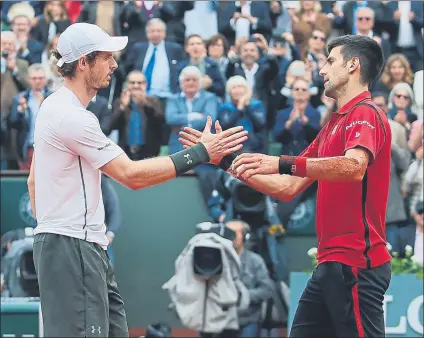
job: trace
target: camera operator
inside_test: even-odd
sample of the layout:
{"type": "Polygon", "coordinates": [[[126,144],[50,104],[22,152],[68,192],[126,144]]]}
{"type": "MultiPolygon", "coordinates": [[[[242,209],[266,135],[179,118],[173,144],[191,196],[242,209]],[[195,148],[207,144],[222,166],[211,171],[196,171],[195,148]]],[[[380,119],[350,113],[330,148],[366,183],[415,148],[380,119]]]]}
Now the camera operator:
{"type": "Polygon", "coordinates": [[[234,247],[241,260],[241,281],[249,291],[250,301],[248,308],[243,310],[238,310],[238,318],[240,329],[238,337],[256,337],[260,331],[261,313],[262,304],[270,298],[272,294],[273,284],[271,280],[263,258],[257,254],[245,248],[245,243],[248,239],[250,235],[250,227],[246,222],[238,220],[228,221],[226,226],[235,232],[235,238],[233,242],[234,247]]]}

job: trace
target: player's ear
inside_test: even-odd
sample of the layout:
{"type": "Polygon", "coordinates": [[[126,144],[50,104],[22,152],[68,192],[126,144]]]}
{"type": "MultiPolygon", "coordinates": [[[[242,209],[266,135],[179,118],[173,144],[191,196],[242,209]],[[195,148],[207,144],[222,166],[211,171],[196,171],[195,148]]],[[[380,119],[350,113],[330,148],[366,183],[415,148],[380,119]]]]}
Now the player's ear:
{"type": "Polygon", "coordinates": [[[349,69],[347,70],[350,72],[352,72],[359,68],[360,64],[359,59],[360,58],[354,57],[349,61],[348,65],[349,69]]]}

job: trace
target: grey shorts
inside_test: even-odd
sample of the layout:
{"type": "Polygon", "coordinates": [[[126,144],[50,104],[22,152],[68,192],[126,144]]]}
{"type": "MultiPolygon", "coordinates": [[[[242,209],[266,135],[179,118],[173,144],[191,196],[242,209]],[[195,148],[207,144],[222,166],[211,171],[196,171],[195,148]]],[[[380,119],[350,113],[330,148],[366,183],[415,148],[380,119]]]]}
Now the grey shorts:
{"type": "Polygon", "coordinates": [[[35,235],[34,246],[34,259],[39,285],[44,333],[44,337],[129,337],[124,304],[118,289],[113,270],[108,258],[106,251],[96,244],[66,236],[47,233],[35,235]]]}

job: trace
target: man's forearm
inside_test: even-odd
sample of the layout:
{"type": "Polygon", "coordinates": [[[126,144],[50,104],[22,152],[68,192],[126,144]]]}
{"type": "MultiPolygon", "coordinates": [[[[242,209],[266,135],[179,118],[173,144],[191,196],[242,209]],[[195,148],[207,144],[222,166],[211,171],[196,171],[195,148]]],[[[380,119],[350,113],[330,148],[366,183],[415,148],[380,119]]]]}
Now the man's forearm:
{"type": "Polygon", "coordinates": [[[314,181],[308,178],[304,178],[296,177],[285,175],[273,174],[275,175],[254,175],[244,182],[252,188],[265,194],[282,201],[288,201],[292,199],[299,193],[308,187],[314,181]]]}
{"type": "Polygon", "coordinates": [[[135,190],[138,189],[151,186],[165,182],[172,179],[176,177],[176,171],[175,166],[173,162],[169,156],[164,157],[160,157],[149,159],[133,162],[128,170],[127,175],[131,184],[130,188],[135,190]]]}
{"type": "Polygon", "coordinates": [[[365,172],[361,163],[356,159],[343,156],[338,157],[324,158],[308,158],[306,164],[306,176],[314,180],[339,182],[346,181],[361,181],[365,172]]]}

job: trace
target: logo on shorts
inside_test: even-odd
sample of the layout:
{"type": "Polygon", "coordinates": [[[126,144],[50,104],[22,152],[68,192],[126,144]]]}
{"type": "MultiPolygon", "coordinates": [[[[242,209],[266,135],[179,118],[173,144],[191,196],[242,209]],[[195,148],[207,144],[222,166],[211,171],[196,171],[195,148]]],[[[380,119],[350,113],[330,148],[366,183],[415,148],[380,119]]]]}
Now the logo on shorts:
{"type": "Polygon", "coordinates": [[[28,192],[25,192],[21,197],[19,201],[19,214],[21,218],[25,223],[26,224],[30,226],[34,226],[36,225],[36,221],[33,215],[31,205],[30,197],[28,192]]]}
{"type": "Polygon", "coordinates": [[[97,331],[97,332],[100,336],[101,332],[101,328],[102,327],[98,326],[97,330],[94,325],[92,325],[91,328],[91,333],[93,333],[93,334],[97,331]]]}
{"type": "Polygon", "coordinates": [[[104,146],[96,149],[100,150],[98,151],[102,150],[111,145],[111,142],[109,142],[104,146]]]}

